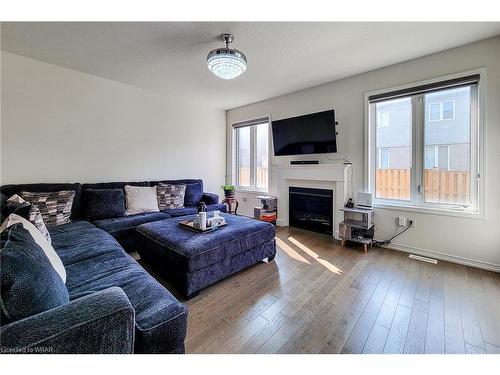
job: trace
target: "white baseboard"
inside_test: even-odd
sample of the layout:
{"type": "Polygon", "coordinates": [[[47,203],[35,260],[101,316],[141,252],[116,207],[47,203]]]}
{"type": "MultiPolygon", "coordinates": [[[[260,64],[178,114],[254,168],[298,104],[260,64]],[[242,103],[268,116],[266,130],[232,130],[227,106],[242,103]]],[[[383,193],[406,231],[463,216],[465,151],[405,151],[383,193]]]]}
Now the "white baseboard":
{"type": "Polygon", "coordinates": [[[410,246],[395,243],[385,247],[387,248],[407,253],[411,253],[422,256],[429,257],[441,260],[459,264],[483,269],[495,272],[500,273],[500,265],[498,264],[487,262],[472,259],[438,252],[430,250],[418,248],[410,246]]]}

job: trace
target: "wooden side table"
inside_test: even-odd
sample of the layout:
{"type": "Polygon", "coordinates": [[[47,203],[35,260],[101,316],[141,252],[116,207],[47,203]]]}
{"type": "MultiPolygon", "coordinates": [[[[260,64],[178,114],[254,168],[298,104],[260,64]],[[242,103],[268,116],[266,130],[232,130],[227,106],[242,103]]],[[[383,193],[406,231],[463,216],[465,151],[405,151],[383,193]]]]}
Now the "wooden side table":
{"type": "Polygon", "coordinates": [[[225,197],[222,203],[226,205],[228,214],[232,214],[237,215],[237,211],[239,204],[235,196],[231,197],[225,197]]]}

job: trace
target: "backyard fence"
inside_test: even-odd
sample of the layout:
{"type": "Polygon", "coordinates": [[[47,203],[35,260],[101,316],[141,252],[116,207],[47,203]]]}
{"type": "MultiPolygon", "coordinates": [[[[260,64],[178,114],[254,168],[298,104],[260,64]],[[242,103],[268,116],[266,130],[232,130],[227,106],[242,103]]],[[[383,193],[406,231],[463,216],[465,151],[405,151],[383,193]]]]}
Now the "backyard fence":
{"type": "MultiPolygon", "coordinates": [[[[256,174],[256,183],[257,187],[268,187],[268,168],[257,167],[256,174]]],[[[239,186],[250,186],[250,167],[239,167],[239,186]]]]}
{"type": "MultiPolygon", "coordinates": [[[[470,176],[468,171],[439,171],[427,169],[424,172],[424,192],[426,201],[430,202],[453,203],[461,204],[468,203],[470,199],[470,176]]],[[[378,198],[410,200],[410,169],[377,169],[376,174],[376,195],[378,198]]]]}

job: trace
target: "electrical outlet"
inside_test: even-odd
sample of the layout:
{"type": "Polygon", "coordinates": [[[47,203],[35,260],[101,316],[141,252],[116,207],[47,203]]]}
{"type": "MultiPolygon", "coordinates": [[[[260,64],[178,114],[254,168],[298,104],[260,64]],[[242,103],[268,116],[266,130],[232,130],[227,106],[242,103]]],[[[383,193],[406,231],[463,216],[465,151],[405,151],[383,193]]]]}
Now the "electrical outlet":
{"type": "Polygon", "coordinates": [[[406,227],[407,225],[407,218],[402,216],[398,216],[397,219],[397,225],[401,227],[406,227]]]}
{"type": "Polygon", "coordinates": [[[398,216],[397,218],[396,216],[396,225],[398,225],[400,227],[409,227],[407,226],[415,227],[415,219],[402,216],[398,216]]]}

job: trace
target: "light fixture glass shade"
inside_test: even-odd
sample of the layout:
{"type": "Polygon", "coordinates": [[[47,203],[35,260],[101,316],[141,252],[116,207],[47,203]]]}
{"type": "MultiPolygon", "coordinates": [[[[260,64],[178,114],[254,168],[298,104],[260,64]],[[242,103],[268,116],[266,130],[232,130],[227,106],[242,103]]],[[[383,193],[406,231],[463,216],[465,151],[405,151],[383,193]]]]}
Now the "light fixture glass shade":
{"type": "Polygon", "coordinates": [[[226,80],[235,78],[245,72],[247,67],[247,63],[245,55],[238,50],[226,48],[219,48],[221,49],[211,50],[207,57],[207,64],[210,71],[219,77],[226,80]]]}

